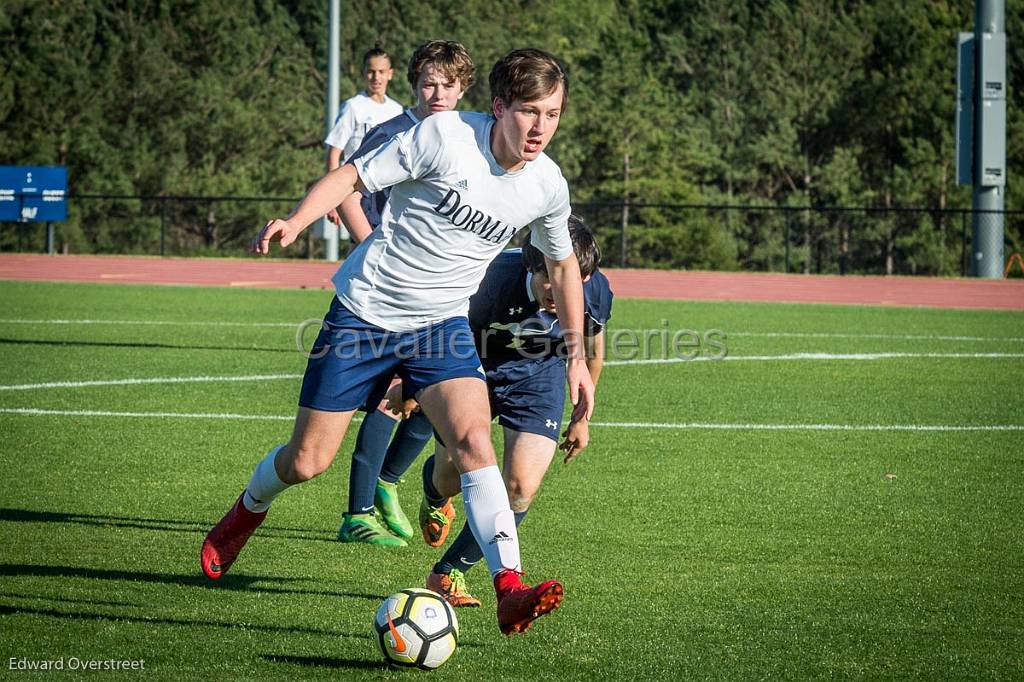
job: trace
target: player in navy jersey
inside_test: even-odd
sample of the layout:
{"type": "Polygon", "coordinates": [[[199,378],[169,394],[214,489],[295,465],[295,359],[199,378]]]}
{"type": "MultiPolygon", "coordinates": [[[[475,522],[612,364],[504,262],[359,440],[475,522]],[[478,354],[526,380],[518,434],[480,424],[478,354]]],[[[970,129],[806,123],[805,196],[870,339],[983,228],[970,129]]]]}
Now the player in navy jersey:
{"type": "Polygon", "coordinates": [[[493,115],[449,111],[433,115],[361,159],[330,172],[317,182],[288,218],[270,220],[252,242],[252,251],[267,255],[274,240],[287,248],[310,224],[357,191],[392,188],[378,228],[350,254],[333,277],[336,292],[308,359],[290,441],[271,449],[257,465],[245,489],[219,523],[206,535],[200,554],[202,572],[214,580],[229,570],[279,494],[326,471],[335,457],[355,410],[380,399],[396,372],[427,415],[459,472],[467,518],[490,570],[497,597],[497,621],[504,635],[525,631],[535,619],[560,606],[564,589],[556,579],[525,585],[516,526],[492,444],[485,377],[466,317],[470,300],[491,261],[522,228],[531,228],[531,242],[543,255],[567,348],[567,381],[576,420],[591,418],[594,386],[586,366],[583,342],[583,299],[581,277],[568,232],[569,192],[559,167],[544,153],[568,104],[568,79],[558,61],[545,51],[526,49],[507,53],[489,73],[493,115]]]}
{"type": "MultiPolygon", "coordinates": [[[[400,476],[391,468],[381,469],[385,453],[390,451],[392,460],[415,459],[430,439],[433,430],[422,411],[403,421],[389,444],[397,420],[382,405],[367,405],[367,414],[358,431],[349,479],[347,512],[343,516],[337,539],[343,542],[358,542],[382,546],[406,546],[405,540],[413,537],[413,528],[398,502],[397,485],[400,476]]],[[[432,40],[419,45],[410,59],[406,75],[417,101],[416,106],[374,128],[367,134],[359,148],[347,161],[351,163],[371,153],[395,136],[407,130],[433,114],[454,109],[475,79],[475,67],[465,48],[455,41],[432,40]]],[[[342,221],[355,242],[363,242],[378,225],[390,191],[386,189],[370,194],[354,193],[339,206],[342,221]]]]}
{"type": "MultiPolygon", "coordinates": [[[[491,263],[477,293],[470,299],[469,321],[487,377],[491,411],[504,431],[504,458],[503,475],[517,526],[523,520],[554,455],[564,408],[565,349],[542,254],[529,244],[521,250],[506,250],[491,263]]],[[[584,281],[585,314],[584,337],[588,352],[587,366],[596,387],[603,366],[604,328],[610,316],[613,295],[606,277],[596,269],[601,255],[591,231],[573,215],[569,222],[571,238],[584,281]]],[[[419,518],[425,541],[436,548],[443,545],[455,513],[449,498],[460,491],[459,475],[440,442],[436,453],[423,466],[424,499],[419,518]]],[[[465,573],[484,556],[469,527],[465,526],[428,577],[426,587],[443,595],[454,606],[480,606],[480,602],[466,588],[465,573]]],[[[566,464],[590,442],[587,419],[573,420],[563,435],[566,464]]],[[[414,415],[415,402],[399,400],[397,389],[389,392],[391,406],[402,402],[401,413],[414,415]]],[[[390,452],[384,467],[403,471],[412,461],[392,462],[401,455],[390,452]]]]}

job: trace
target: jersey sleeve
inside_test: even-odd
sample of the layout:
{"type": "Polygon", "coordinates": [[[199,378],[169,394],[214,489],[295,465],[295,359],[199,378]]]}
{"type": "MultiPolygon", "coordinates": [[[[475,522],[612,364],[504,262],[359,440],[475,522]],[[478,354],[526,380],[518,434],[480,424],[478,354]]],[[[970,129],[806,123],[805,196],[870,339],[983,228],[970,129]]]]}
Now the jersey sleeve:
{"type": "Polygon", "coordinates": [[[349,158],[345,160],[345,163],[354,163],[356,160],[365,156],[376,149],[387,141],[389,136],[383,125],[378,125],[371,129],[363,139],[359,147],[349,158]]]}
{"type": "Polygon", "coordinates": [[[588,281],[584,283],[585,314],[584,319],[584,332],[586,336],[595,336],[603,331],[611,315],[613,296],[608,279],[599,271],[595,271],[588,281]]]}
{"type": "Polygon", "coordinates": [[[436,122],[436,116],[432,116],[414,126],[408,130],[393,137],[374,152],[356,161],[354,165],[364,185],[372,193],[405,181],[422,177],[435,167],[443,146],[443,134],[436,122]]]}
{"type": "MultiPolygon", "coordinates": [[[[378,125],[369,131],[358,148],[345,162],[354,164],[357,160],[366,156],[388,141],[390,134],[385,130],[383,125],[378,125]]],[[[382,192],[371,193],[368,189],[364,189],[363,193],[362,208],[371,226],[375,228],[379,225],[383,206],[387,199],[386,193],[382,192]]]]}
{"type": "Polygon", "coordinates": [[[573,255],[573,251],[568,229],[568,221],[571,211],[567,182],[559,176],[558,188],[551,202],[547,214],[530,223],[531,231],[531,243],[546,256],[554,260],[562,260],[573,255]]]}
{"type": "Polygon", "coordinates": [[[347,143],[356,130],[356,122],[353,108],[347,100],[344,102],[334,125],[325,140],[325,144],[336,148],[343,151],[347,143]]]}

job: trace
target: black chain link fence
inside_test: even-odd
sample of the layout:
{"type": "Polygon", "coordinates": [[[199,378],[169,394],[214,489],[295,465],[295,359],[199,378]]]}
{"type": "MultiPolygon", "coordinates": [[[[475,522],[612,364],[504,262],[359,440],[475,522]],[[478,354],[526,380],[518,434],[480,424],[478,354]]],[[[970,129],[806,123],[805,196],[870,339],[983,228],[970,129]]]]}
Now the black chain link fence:
{"type": "MultiPolygon", "coordinates": [[[[974,215],[968,209],[797,207],[599,203],[575,203],[574,209],[596,233],[603,252],[603,263],[610,267],[763,271],[848,274],[969,275],[974,215]]],[[[214,196],[181,197],[79,194],[68,197],[68,221],[55,225],[54,250],[66,253],[134,254],[177,256],[243,256],[250,240],[269,217],[287,215],[298,198],[214,196]]],[[[38,223],[0,223],[0,251],[42,252],[47,249],[46,225],[38,223]]],[[[1004,227],[1004,261],[1024,249],[1024,211],[978,213],[978,221],[1002,220],[1004,227]]],[[[324,258],[323,241],[313,237],[311,229],[283,256],[297,258],[324,258]]],[[[351,245],[343,240],[342,253],[351,245]]]]}

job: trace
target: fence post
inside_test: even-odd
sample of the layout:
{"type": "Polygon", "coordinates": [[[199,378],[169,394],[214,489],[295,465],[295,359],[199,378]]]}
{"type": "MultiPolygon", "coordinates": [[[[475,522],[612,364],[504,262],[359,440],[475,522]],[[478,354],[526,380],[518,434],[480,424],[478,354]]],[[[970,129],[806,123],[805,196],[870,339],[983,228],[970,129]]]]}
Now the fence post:
{"type": "Polygon", "coordinates": [[[166,220],[166,198],[161,198],[161,205],[160,209],[161,215],[160,240],[160,256],[165,257],[165,242],[166,220]]]}
{"type": "Polygon", "coordinates": [[[967,274],[967,212],[962,210],[961,215],[961,276],[966,278],[967,274]]]}
{"type": "Polygon", "coordinates": [[[836,214],[836,223],[839,227],[838,231],[840,240],[840,260],[839,267],[840,275],[843,276],[847,274],[847,258],[849,247],[849,241],[846,224],[844,221],[845,216],[841,214],[836,214]]]}
{"type": "Polygon", "coordinates": [[[620,267],[627,267],[627,232],[629,216],[629,200],[628,196],[624,198],[621,211],[621,223],[620,228],[621,232],[620,249],[620,267]]]}
{"type": "Polygon", "coordinates": [[[55,252],[55,237],[54,226],[52,222],[47,221],[46,226],[46,253],[52,256],[55,252]]]}
{"type": "Polygon", "coordinates": [[[791,270],[790,236],[790,216],[791,214],[789,210],[783,209],[784,215],[784,235],[785,257],[785,272],[788,274],[791,270]]]}

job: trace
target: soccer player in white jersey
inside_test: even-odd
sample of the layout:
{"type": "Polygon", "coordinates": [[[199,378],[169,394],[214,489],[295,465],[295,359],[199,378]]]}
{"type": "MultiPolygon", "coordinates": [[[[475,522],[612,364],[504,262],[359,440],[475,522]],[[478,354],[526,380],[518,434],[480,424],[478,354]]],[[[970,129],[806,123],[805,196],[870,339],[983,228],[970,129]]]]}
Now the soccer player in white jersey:
{"type": "MultiPolygon", "coordinates": [[[[395,417],[381,405],[380,410],[368,405],[366,415],[360,424],[352,457],[348,489],[348,507],[339,530],[338,539],[343,542],[358,542],[382,546],[405,546],[407,539],[413,537],[413,528],[398,502],[397,484],[399,479],[391,469],[382,470],[382,464],[388,454],[397,466],[408,467],[396,463],[414,460],[431,438],[433,430],[425,415],[419,412],[402,421],[393,440],[392,433],[396,427],[395,417]]],[[[372,153],[393,137],[436,113],[453,110],[475,80],[475,66],[464,46],[454,41],[428,40],[415,49],[408,66],[407,77],[417,101],[417,106],[376,127],[368,133],[360,147],[347,161],[352,163],[372,153]]],[[[386,189],[368,196],[355,192],[337,209],[354,242],[361,242],[379,225],[390,191],[386,189]]]]}
{"type": "MultiPolygon", "coordinates": [[[[366,133],[377,125],[403,113],[403,106],[386,95],[386,91],[394,73],[389,55],[378,43],[363,55],[363,74],[366,84],[366,89],[343,102],[335,123],[325,140],[328,150],[327,171],[337,168],[359,148],[366,133]]],[[[335,208],[326,214],[331,222],[340,225],[340,217],[335,208]]]]}
{"type": "Polygon", "coordinates": [[[486,385],[466,315],[470,296],[475,292],[489,263],[521,228],[531,227],[531,242],[543,254],[567,348],[567,381],[576,419],[591,418],[594,388],[584,360],[582,281],[568,233],[568,187],[557,165],[543,153],[567,105],[568,82],[556,58],[540,50],[512,51],[497,63],[489,75],[493,115],[447,111],[433,115],[380,147],[375,153],[327,174],[312,189],[288,218],[269,221],[253,242],[253,250],[266,255],[273,240],[288,247],[309,224],[356,191],[392,188],[379,228],[357,247],[334,276],[336,294],[309,357],[291,440],[274,448],[258,463],[248,485],[222,520],[208,533],[201,550],[202,569],[209,578],[220,578],[231,566],[278,494],[325,471],[333,460],[355,410],[381,397],[396,372],[444,441],[458,470],[469,524],[491,572],[497,596],[499,629],[506,634],[524,631],[535,619],[560,605],[564,589],[556,579],[531,586],[524,584],[515,521],[492,445],[486,385]]]}

